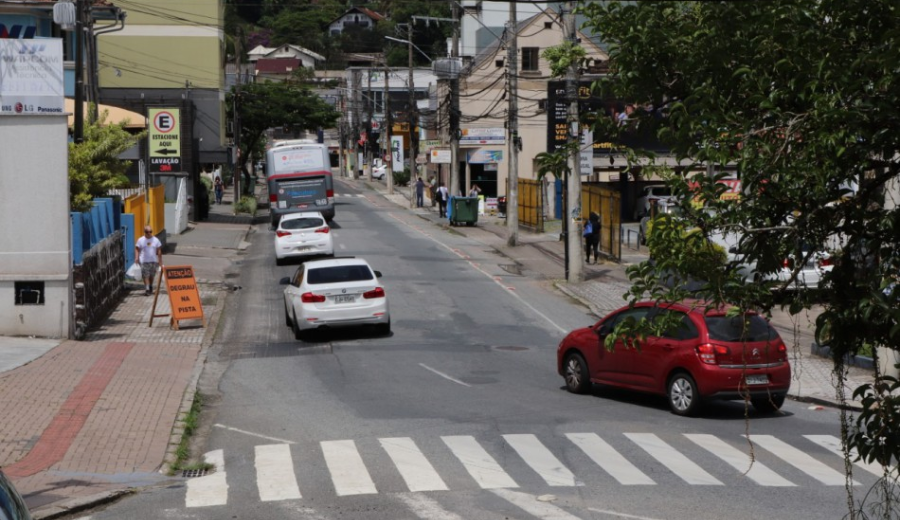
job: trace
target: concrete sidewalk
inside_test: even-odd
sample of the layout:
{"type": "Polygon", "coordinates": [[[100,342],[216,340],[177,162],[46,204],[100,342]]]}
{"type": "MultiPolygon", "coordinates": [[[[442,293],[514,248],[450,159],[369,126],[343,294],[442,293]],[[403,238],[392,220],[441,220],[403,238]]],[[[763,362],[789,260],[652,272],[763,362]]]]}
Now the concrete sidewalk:
{"type": "Polygon", "coordinates": [[[172,330],[166,317],[157,317],[149,327],[151,314],[169,314],[169,303],[164,287],[153,310],[154,297],[144,296],[139,283],[132,286],[101,327],[88,331],[83,342],[26,338],[0,338],[0,436],[0,466],[11,477],[37,519],[54,518],[107,501],[139,487],[181,478],[164,474],[168,464],[175,460],[175,451],[183,433],[181,423],[193,401],[195,387],[227,295],[231,276],[236,276],[235,261],[251,228],[249,216],[232,215],[231,195],[227,193],[223,205],[213,205],[209,221],[194,223],[181,235],[169,235],[163,265],[191,265],[194,269],[206,321],[205,329],[199,320],[182,322],[180,330],[172,330]]]}
{"type": "MultiPolygon", "coordinates": [[[[556,232],[532,233],[520,227],[518,247],[507,246],[506,220],[497,216],[479,216],[478,225],[474,227],[453,227],[456,231],[491,247],[514,260],[532,275],[552,281],[557,289],[582,303],[599,317],[628,304],[622,297],[630,286],[626,272],[626,267],[648,259],[648,250],[635,244],[622,247],[622,263],[610,262],[584,266],[585,280],[578,283],[565,281],[564,244],[559,238],[558,223],[556,232]]],[[[840,406],[838,379],[834,373],[832,360],[812,354],[816,312],[810,311],[793,317],[786,310],[775,310],[771,322],[788,346],[793,375],[793,380],[789,396],[799,401],[828,406],[840,406]]],[[[438,217],[437,207],[432,208],[428,199],[424,208],[410,208],[408,188],[397,189],[389,196],[384,181],[354,180],[341,177],[341,180],[377,191],[400,206],[407,208],[437,225],[448,226],[448,219],[438,217]]],[[[873,380],[874,370],[847,365],[843,383],[843,390],[847,406],[852,409],[861,409],[861,402],[851,400],[853,389],[873,380]]]]}

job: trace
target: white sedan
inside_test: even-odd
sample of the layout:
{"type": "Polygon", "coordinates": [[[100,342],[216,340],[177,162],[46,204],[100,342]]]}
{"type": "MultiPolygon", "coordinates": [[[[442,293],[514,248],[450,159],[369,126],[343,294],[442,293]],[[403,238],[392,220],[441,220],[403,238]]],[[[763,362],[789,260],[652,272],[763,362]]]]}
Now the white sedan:
{"type": "Polygon", "coordinates": [[[335,328],[368,325],[374,325],[380,334],[390,334],[391,321],[388,301],[384,287],[379,281],[381,273],[373,270],[365,260],[351,257],[307,261],[299,267],[292,278],[282,280],[289,285],[284,290],[285,319],[286,325],[292,328],[296,339],[303,339],[306,333],[321,328],[335,328]]]}
{"type": "Polygon", "coordinates": [[[280,220],[275,231],[274,246],[277,265],[282,265],[286,259],[320,255],[333,256],[334,252],[333,238],[327,221],[320,212],[299,212],[284,215],[280,220]]]}
{"type": "Polygon", "coordinates": [[[386,175],[386,165],[382,164],[383,165],[375,166],[372,170],[372,180],[383,180],[386,175]]]}

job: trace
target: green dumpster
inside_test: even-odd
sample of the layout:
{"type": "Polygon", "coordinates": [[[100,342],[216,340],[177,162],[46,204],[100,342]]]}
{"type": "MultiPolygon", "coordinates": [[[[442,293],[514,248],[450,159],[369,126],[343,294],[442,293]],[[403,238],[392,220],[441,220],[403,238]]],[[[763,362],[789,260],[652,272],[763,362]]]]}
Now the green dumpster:
{"type": "Polygon", "coordinates": [[[451,201],[450,224],[455,225],[464,224],[468,226],[476,226],[478,214],[479,198],[475,197],[453,197],[451,201]]]}

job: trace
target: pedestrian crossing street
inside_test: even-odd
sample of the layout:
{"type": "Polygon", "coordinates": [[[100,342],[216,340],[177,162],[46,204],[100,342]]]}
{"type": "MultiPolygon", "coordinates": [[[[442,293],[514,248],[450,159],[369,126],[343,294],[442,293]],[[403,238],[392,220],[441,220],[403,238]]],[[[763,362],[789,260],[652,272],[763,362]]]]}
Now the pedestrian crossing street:
{"type": "MultiPolygon", "coordinates": [[[[784,440],[772,435],[751,435],[752,451],[746,437],[725,438],[708,434],[671,434],[666,439],[654,433],[624,433],[606,440],[595,433],[564,433],[553,445],[566,453],[562,458],[573,464],[593,464],[623,486],[651,486],[659,484],[651,475],[693,486],[725,486],[723,479],[733,483],[748,480],[762,487],[845,486],[841,445],[838,437],[829,435],[798,435],[784,440]],[[636,446],[641,463],[631,462],[614,444],[626,449],[636,446]],[[638,467],[650,461],[653,467],[638,467]],[[713,468],[710,460],[720,461],[713,468]]],[[[377,438],[377,444],[367,444],[384,451],[367,458],[354,440],[331,440],[319,442],[316,457],[321,456],[331,480],[330,487],[338,497],[393,492],[431,492],[450,491],[451,487],[432,462],[460,464],[471,480],[457,483],[455,490],[484,489],[499,494],[504,490],[519,488],[521,481],[540,482],[555,488],[583,486],[583,481],[538,436],[531,434],[502,434],[502,443],[485,446],[477,437],[465,435],[441,436],[437,446],[424,439],[432,452],[430,458],[411,437],[377,438]],[[401,478],[405,489],[380,489],[370,469],[374,469],[376,477],[387,471],[370,461],[386,455],[401,478]],[[521,472],[530,471],[531,475],[512,475],[497,458],[521,472]],[[518,459],[515,463],[510,460],[513,452],[518,459]]],[[[304,467],[295,467],[291,443],[255,445],[253,466],[260,502],[303,499],[304,467]]],[[[216,466],[216,473],[187,480],[186,507],[224,506],[228,501],[228,474],[223,449],[206,453],[206,461],[216,466]]],[[[856,478],[868,473],[880,478],[884,472],[880,465],[855,462],[865,472],[853,471],[856,478]]]]}

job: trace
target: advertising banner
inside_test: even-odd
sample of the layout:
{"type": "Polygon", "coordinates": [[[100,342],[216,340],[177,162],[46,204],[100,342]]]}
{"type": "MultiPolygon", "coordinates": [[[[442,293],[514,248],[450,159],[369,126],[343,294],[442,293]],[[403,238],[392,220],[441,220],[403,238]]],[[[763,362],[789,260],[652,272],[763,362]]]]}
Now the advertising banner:
{"type": "Polygon", "coordinates": [[[432,149],[430,156],[431,163],[436,164],[451,164],[452,154],[451,150],[447,149],[432,149]]]}
{"type": "Polygon", "coordinates": [[[484,164],[501,162],[503,159],[503,150],[485,150],[481,149],[467,152],[467,162],[471,164],[484,164]]]}
{"type": "Polygon", "coordinates": [[[395,170],[405,168],[404,141],[403,136],[391,136],[391,153],[392,169],[395,170]]]}
{"type": "Polygon", "coordinates": [[[63,48],[61,39],[12,39],[0,38],[0,114],[9,115],[64,114],[64,103],[63,48]]]}
{"type": "Polygon", "coordinates": [[[506,129],[502,128],[466,128],[461,130],[461,136],[459,142],[460,146],[502,145],[506,144],[506,129]]]}

